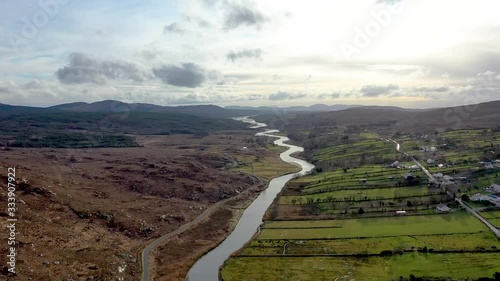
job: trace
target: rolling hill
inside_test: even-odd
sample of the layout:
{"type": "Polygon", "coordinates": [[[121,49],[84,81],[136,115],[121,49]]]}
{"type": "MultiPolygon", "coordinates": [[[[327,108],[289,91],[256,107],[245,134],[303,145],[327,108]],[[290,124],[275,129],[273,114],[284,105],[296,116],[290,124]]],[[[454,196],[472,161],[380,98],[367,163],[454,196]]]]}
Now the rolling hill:
{"type": "Polygon", "coordinates": [[[335,125],[340,125],[347,126],[351,125],[372,126],[397,126],[403,129],[411,128],[417,130],[447,129],[450,128],[456,129],[467,128],[488,128],[500,126],[500,101],[494,101],[480,104],[443,108],[420,110],[393,107],[371,106],[351,108],[339,111],[299,114],[289,122],[288,128],[307,127],[313,127],[335,125]]]}

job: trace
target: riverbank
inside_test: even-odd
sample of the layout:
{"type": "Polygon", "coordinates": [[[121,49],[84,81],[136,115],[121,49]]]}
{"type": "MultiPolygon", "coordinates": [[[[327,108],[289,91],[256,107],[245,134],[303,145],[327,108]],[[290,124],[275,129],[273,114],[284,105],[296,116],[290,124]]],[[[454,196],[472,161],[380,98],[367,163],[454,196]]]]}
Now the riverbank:
{"type": "Polygon", "coordinates": [[[170,280],[184,280],[187,272],[194,262],[207,252],[218,245],[231,233],[246,207],[254,200],[267,185],[267,179],[297,171],[297,167],[282,162],[277,156],[286,149],[267,144],[266,149],[256,154],[252,151],[248,151],[235,157],[239,165],[232,168],[231,171],[246,172],[263,180],[262,182],[247,189],[238,195],[212,206],[204,216],[187,227],[181,226],[183,230],[163,240],[156,249],[152,250],[149,259],[149,280],[170,280]],[[252,165],[252,171],[243,170],[248,168],[252,165]],[[274,165],[274,169],[265,168],[274,165]]]}
{"type": "Polygon", "coordinates": [[[188,273],[188,279],[191,281],[201,281],[218,280],[220,266],[223,264],[230,255],[245,245],[255,233],[262,221],[264,214],[273,201],[276,196],[288,181],[297,175],[302,175],[308,173],[315,166],[304,161],[290,156],[292,154],[303,150],[303,148],[285,143],[288,138],[271,134],[276,131],[270,130],[262,133],[257,133],[256,136],[261,136],[279,138],[273,142],[277,145],[288,148],[287,151],[280,154],[280,158],[286,162],[301,167],[301,171],[298,173],[289,174],[272,179],[267,189],[261,193],[249,207],[244,212],[233,232],[218,246],[212,250],[195,263],[188,273]]]}

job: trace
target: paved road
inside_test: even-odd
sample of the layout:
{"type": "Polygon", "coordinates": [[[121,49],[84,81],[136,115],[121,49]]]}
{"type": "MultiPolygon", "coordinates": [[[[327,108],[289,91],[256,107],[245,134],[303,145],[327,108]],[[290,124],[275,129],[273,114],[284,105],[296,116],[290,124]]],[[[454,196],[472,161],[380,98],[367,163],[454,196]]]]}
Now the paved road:
{"type": "Polygon", "coordinates": [[[487,226],[491,229],[490,230],[494,232],[498,239],[500,239],[500,230],[498,229],[485,219],[477,212],[466,203],[461,200],[462,199],[456,198],[455,200],[469,212],[473,214],[475,216],[487,226]]]}
{"type": "MultiPolygon", "coordinates": [[[[459,198],[455,198],[456,203],[457,202],[469,212],[479,219],[482,222],[496,235],[499,240],[500,238],[500,230],[498,229],[487,220],[482,217],[477,211],[459,198]]],[[[388,138],[384,138],[379,135],[374,133],[377,137],[383,140],[393,142],[396,144],[396,150],[401,153],[411,158],[422,170],[428,177],[436,182],[438,182],[428,170],[418,161],[414,157],[407,154],[401,151],[401,147],[399,143],[393,140],[388,138]]],[[[446,191],[446,187],[443,187],[449,196],[453,198],[454,196],[450,191],[446,191]]]]}

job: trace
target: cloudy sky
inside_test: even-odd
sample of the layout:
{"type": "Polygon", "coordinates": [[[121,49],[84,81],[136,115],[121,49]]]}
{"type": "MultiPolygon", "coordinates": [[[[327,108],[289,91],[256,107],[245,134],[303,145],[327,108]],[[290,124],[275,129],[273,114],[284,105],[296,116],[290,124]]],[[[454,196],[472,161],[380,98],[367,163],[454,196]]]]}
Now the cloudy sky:
{"type": "Polygon", "coordinates": [[[41,106],[80,101],[91,102],[109,99],[165,105],[195,104],[288,106],[292,105],[331,104],[391,105],[420,108],[467,104],[500,99],[500,2],[493,0],[456,1],[450,0],[346,0],[342,1],[324,0],[144,0],[99,1],[53,0],[0,0],[0,103],[41,106]]]}

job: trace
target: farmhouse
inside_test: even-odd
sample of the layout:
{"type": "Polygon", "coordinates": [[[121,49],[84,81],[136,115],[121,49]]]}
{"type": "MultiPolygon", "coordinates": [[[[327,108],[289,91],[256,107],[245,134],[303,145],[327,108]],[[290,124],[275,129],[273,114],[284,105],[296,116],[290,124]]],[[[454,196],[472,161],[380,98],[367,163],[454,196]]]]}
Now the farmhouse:
{"type": "Polygon", "coordinates": [[[411,173],[407,172],[408,173],[405,173],[402,177],[406,179],[407,180],[413,179],[414,177],[411,173]]]}
{"type": "Polygon", "coordinates": [[[448,175],[444,175],[443,179],[446,181],[453,181],[456,180],[452,177],[448,175]]]}
{"type": "Polygon", "coordinates": [[[433,177],[437,179],[442,179],[444,175],[441,173],[436,173],[432,175],[434,176],[433,177]]]}
{"type": "Polygon", "coordinates": [[[492,184],[489,186],[489,190],[493,192],[496,192],[500,193],[500,185],[496,184],[492,184]]]}
{"type": "Polygon", "coordinates": [[[396,212],[397,215],[402,215],[406,214],[406,211],[402,210],[399,210],[397,211],[396,212]]]}
{"type": "Polygon", "coordinates": [[[473,201],[488,201],[499,206],[500,206],[500,196],[494,195],[495,194],[483,195],[479,193],[478,193],[469,198],[473,201]]]}
{"type": "Polygon", "coordinates": [[[416,171],[420,170],[420,167],[418,165],[414,165],[407,168],[412,171],[416,171]]]}
{"type": "Polygon", "coordinates": [[[439,186],[439,183],[433,179],[429,179],[428,183],[428,187],[435,187],[439,186]]]}
{"type": "Polygon", "coordinates": [[[440,212],[449,212],[451,209],[447,206],[444,204],[440,204],[436,207],[436,211],[437,210],[440,212]]]}
{"type": "Polygon", "coordinates": [[[489,201],[493,203],[499,203],[500,201],[500,197],[496,195],[491,194],[486,197],[488,197],[488,201],[489,201]]]}
{"type": "Polygon", "coordinates": [[[426,164],[433,165],[435,164],[435,160],[431,158],[429,158],[429,160],[428,158],[426,162],[428,163],[426,164]]]}
{"type": "Polygon", "coordinates": [[[396,161],[388,165],[389,166],[387,167],[394,168],[400,169],[401,167],[401,163],[398,161],[396,161]]]}

